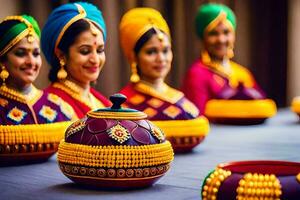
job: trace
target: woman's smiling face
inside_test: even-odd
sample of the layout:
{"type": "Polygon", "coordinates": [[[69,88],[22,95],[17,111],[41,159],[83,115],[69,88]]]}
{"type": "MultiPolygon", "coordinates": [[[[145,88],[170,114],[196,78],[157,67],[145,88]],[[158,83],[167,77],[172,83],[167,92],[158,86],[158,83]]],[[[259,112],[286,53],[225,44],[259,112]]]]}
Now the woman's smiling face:
{"type": "Polygon", "coordinates": [[[173,57],[170,40],[167,36],[168,35],[163,34],[164,36],[163,38],[159,38],[157,34],[154,34],[142,47],[138,53],[137,56],[136,61],[138,66],[139,74],[142,80],[150,81],[151,80],[155,80],[160,78],[164,79],[167,75],[169,72],[171,68],[171,64],[173,57]]]}
{"type": "Polygon", "coordinates": [[[12,85],[20,89],[28,86],[33,83],[36,79],[39,73],[42,63],[40,52],[40,42],[38,38],[29,43],[27,37],[25,37],[17,43],[6,55],[6,59],[3,63],[9,73],[9,76],[7,81],[9,85],[12,85]]]}
{"type": "Polygon", "coordinates": [[[79,34],[74,43],[70,47],[68,53],[66,57],[66,69],[70,77],[74,80],[80,84],[85,85],[90,84],[90,82],[97,80],[97,79],[104,64],[106,59],[104,51],[104,41],[102,32],[100,31],[95,35],[90,29],[79,34]]]}

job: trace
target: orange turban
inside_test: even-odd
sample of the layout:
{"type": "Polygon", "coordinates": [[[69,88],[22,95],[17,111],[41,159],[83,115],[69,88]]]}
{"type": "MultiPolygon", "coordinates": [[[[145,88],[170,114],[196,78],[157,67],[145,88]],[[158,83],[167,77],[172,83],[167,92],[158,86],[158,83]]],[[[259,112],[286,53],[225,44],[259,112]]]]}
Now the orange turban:
{"type": "Polygon", "coordinates": [[[120,39],[121,45],[125,55],[130,63],[132,63],[134,58],[134,48],[137,42],[140,38],[145,33],[152,28],[158,29],[162,31],[170,37],[170,33],[169,28],[166,22],[162,16],[157,10],[150,8],[134,8],[125,13],[121,20],[119,28],[120,34],[120,39]]]}

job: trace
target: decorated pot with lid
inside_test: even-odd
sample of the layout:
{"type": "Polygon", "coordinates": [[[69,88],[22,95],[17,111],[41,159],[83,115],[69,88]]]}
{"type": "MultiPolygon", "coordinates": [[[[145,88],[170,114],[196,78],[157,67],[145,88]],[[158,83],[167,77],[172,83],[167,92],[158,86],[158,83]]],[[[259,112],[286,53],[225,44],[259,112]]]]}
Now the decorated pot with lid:
{"type": "Polygon", "coordinates": [[[121,108],[121,104],[126,101],[126,96],[119,94],[115,94],[109,98],[114,105],[110,108],[99,109],[90,112],[82,119],[75,122],[66,130],[65,139],[60,142],[58,153],[58,160],[61,171],[69,178],[76,183],[102,188],[125,189],[144,187],[151,185],[168,171],[170,163],[173,159],[173,150],[170,143],[166,140],[162,131],[145,118],[148,116],[144,113],[133,109],[126,108],[121,108]]]}

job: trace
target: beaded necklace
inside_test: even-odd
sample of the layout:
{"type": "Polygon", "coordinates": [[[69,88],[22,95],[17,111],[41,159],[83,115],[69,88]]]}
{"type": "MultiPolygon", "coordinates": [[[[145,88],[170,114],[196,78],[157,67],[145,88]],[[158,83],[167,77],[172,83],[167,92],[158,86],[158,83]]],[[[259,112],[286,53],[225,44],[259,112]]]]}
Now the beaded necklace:
{"type": "Polygon", "coordinates": [[[68,94],[73,98],[90,108],[91,110],[99,108],[104,107],[104,105],[95,97],[89,92],[87,97],[84,97],[83,94],[83,89],[81,88],[75,83],[69,80],[65,80],[61,82],[57,82],[53,84],[53,87],[57,88],[62,90],[68,94]]]}
{"type": "Polygon", "coordinates": [[[140,81],[134,86],[137,91],[147,94],[152,96],[163,100],[174,104],[184,96],[183,93],[168,86],[167,84],[163,83],[162,89],[161,91],[163,92],[160,92],[155,89],[148,84],[145,84],[144,81],[140,81]]]}
{"type": "Polygon", "coordinates": [[[38,99],[42,96],[43,92],[37,89],[36,87],[32,85],[30,86],[31,88],[29,93],[27,94],[23,94],[13,89],[9,88],[6,85],[2,85],[0,88],[0,94],[6,97],[17,101],[22,103],[31,105],[31,106],[35,104],[38,99]]]}

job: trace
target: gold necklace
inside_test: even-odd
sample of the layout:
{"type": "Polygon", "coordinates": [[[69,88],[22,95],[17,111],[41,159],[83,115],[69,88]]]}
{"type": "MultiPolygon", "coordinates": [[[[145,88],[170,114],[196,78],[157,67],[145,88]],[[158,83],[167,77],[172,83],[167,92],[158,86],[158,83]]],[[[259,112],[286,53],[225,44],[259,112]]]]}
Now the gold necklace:
{"type": "Polygon", "coordinates": [[[144,83],[141,81],[134,85],[136,90],[141,92],[152,96],[163,100],[174,104],[184,96],[182,92],[179,91],[168,86],[167,84],[163,83],[163,85],[162,87],[164,92],[159,92],[155,89],[149,85],[144,83]]]}
{"type": "Polygon", "coordinates": [[[82,103],[91,109],[95,109],[100,107],[104,107],[104,105],[98,100],[89,92],[88,95],[88,97],[84,97],[83,94],[83,89],[81,88],[75,83],[69,80],[66,80],[62,82],[57,82],[53,84],[53,87],[57,88],[62,90],[68,94],[73,98],[82,103]]]}
{"type": "Polygon", "coordinates": [[[31,105],[35,104],[37,100],[41,97],[43,92],[39,90],[35,87],[32,84],[30,92],[27,94],[23,94],[13,89],[9,88],[5,85],[2,85],[0,88],[0,94],[6,97],[17,101],[22,103],[31,105]]]}

